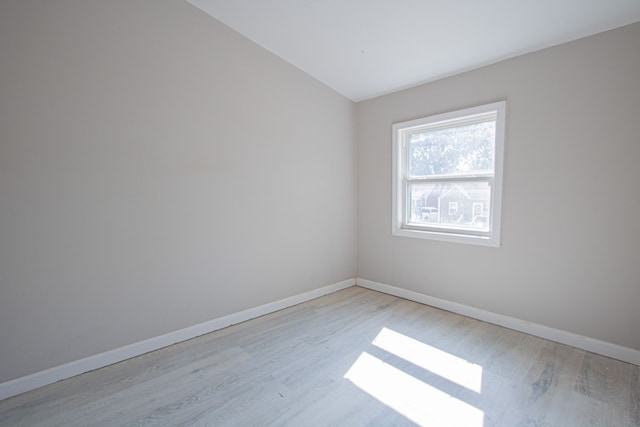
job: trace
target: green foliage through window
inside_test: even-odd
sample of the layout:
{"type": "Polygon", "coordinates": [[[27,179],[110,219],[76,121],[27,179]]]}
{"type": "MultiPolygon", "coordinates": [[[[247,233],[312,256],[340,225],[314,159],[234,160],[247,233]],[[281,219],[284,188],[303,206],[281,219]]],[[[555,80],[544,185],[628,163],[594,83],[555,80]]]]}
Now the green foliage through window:
{"type": "Polygon", "coordinates": [[[440,175],[480,173],[488,173],[493,171],[494,159],[495,121],[471,124],[459,127],[414,133],[409,136],[409,175],[414,177],[440,175]]]}

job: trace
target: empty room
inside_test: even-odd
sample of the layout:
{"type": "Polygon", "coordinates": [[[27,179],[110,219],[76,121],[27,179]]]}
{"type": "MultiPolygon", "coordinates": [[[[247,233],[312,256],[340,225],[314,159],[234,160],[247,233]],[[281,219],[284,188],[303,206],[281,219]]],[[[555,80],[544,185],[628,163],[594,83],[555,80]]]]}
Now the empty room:
{"type": "Polygon", "coordinates": [[[477,1],[151,0],[7,0],[0,2],[0,426],[437,426],[490,427],[640,426],[640,2],[636,0],[477,1]]]}

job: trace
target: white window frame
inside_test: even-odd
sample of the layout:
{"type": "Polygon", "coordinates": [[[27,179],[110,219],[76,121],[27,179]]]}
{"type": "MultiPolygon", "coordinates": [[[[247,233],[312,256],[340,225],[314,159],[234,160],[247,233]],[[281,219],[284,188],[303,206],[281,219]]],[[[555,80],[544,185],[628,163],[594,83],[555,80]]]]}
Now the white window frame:
{"type": "MultiPolygon", "coordinates": [[[[408,237],[500,247],[504,150],[506,109],[506,101],[492,103],[394,124],[392,125],[393,145],[392,154],[393,158],[392,171],[393,182],[392,191],[392,232],[394,236],[408,237]],[[473,230],[461,229],[454,227],[409,224],[408,217],[410,210],[408,202],[408,187],[411,181],[407,178],[408,158],[408,145],[406,139],[410,131],[423,127],[427,128],[439,126],[450,127],[462,126],[465,122],[474,116],[485,115],[494,111],[496,117],[494,171],[493,175],[482,178],[488,181],[491,188],[491,195],[489,207],[488,232],[479,233],[473,230]]],[[[461,176],[460,180],[470,180],[473,176],[461,176]]]]}

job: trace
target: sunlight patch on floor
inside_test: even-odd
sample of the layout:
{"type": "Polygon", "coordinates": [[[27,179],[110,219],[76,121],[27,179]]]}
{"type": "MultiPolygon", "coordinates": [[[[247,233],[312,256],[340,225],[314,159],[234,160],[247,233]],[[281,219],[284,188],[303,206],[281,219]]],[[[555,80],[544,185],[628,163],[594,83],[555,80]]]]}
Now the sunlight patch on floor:
{"type": "Polygon", "coordinates": [[[411,363],[475,392],[480,393],[482,388],[482,366],[471,363],[466,360],[426,344],[407,336],[384,327],[373,341],[374,345],[411,363]]]}
{"type": "Polygon", "coordinates": [[[484,413],[480,410],[433,387],[367,353],[363,352],[344,376],[359,388],[389,407],[421,426],[433,426],[444,427],[448,426],[483,427],[484,413]]]}

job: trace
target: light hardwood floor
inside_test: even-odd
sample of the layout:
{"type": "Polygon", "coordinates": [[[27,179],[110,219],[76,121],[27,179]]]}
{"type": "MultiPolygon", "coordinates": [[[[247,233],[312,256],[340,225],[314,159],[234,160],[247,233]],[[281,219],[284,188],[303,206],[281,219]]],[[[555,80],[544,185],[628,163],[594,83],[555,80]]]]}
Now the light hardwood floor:
{"type": "Polygon", "coordinates": [[[152,425],[272,426],[408,426],[417,425],[478,427],[501,426],[640,426],[640,371],[639,367],[409,301],[358,287],[354,287],[281,311],[10,398],[0,402],[0,426],[117,426],[152,425]]]}

